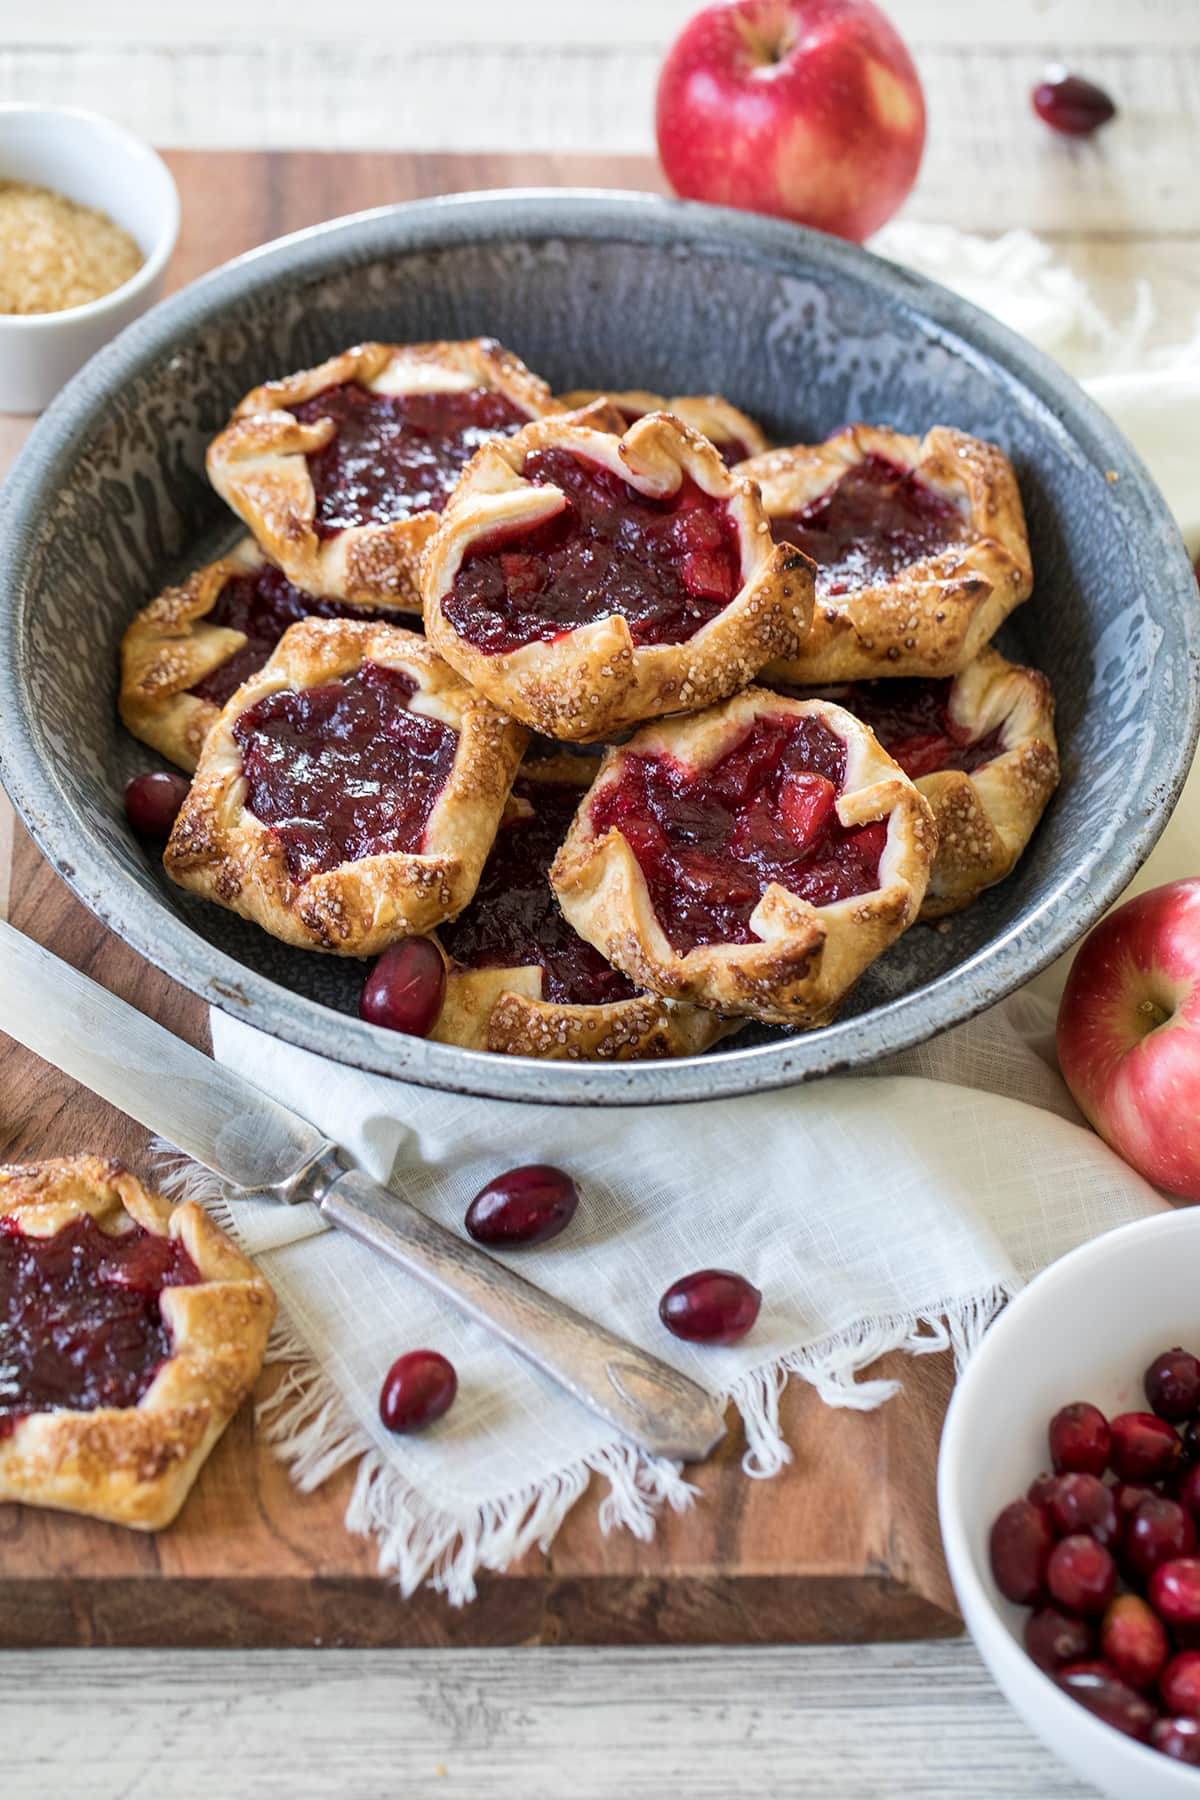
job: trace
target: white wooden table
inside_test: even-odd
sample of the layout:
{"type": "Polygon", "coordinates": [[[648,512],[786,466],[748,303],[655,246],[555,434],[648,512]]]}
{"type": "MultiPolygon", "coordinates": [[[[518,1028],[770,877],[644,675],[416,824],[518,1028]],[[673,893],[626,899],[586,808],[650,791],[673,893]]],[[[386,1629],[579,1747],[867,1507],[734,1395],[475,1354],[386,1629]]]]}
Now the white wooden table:
{"type": "MultiPolygon", "coordinates": [[[[841,1649],[175,1653],[157,1651],[8,1653],[0,1658],[0,1790],[7,1800],[140,1800],[325,1795],[452,1800],[560,1800],[560,1796],[809,1796],[1061,1800],[1087,1793],[1042,1750],[995,1690],[966,1640],[947,1644],[841,1649]]],[[[116,9],[78,0],[0,1],[0,99],[56,100],[112,113],[159,143],[178,145],[651,150],[653,77],[665,45],[694,0],[606,0],[602,7],[551,0],[450,0],[434,6],[367,0],[340,11],[325,0],[207,0],[202,9],[131,0],[116,9]]],[[[1002,8],[935,0],[892,0],[888,8],[917,56],[931,109],[928,158],[905,215],[992,233],[1026,226],[1049,238],[1115,318],[1131,312],[1140,280],[1154,293],[1153,342],[1190,337],[1200,305],[1200,186],[1194,173],[1200,115],[1200,2],[1187,0],[1008,0],[1002,8]],[[1093,144],[1058,141],[1029,117],[1029,87],[1056,58],[1104,83],[1120,101],[1121,121],[1093,144]]]]}

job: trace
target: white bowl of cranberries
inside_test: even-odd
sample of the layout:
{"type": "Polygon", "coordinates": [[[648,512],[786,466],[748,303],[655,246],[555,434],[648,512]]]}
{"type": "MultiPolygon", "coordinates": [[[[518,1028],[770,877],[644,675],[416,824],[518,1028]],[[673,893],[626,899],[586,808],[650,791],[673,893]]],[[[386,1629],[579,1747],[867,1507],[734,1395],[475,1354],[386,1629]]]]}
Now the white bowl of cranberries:
{"type": "Polygon", "coordinates": [[[1200,1208],[1159,1215],[1095,1239],[1050,1267],[1012,1302],[986,1336],[959,1384],[947,1416],[939,1462],[939,1511],[948,1565],[966,1624],[999,1686],[1042,1739],[1103,1793],[1130,1800],[1200,1793],[1200,1208]]]}

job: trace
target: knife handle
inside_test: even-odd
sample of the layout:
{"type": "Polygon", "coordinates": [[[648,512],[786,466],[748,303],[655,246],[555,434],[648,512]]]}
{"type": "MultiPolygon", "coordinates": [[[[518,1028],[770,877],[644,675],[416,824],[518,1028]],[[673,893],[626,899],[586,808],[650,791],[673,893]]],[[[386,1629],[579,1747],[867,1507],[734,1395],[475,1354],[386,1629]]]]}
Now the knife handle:
{"type": "Polygon", "coordinates": [[[321,1195],[318,1205],[324,1219],[386,1256],[473,1317],[582,1403],[650,1453],[686,1462],[703,1460],[724,1434],[723,1410],[708,1392],[666,1364],[602,1328],[425,1215],[401,1197],[375,1183],[360,1170],[352,1168],[340,1174],[321,1195]]]}

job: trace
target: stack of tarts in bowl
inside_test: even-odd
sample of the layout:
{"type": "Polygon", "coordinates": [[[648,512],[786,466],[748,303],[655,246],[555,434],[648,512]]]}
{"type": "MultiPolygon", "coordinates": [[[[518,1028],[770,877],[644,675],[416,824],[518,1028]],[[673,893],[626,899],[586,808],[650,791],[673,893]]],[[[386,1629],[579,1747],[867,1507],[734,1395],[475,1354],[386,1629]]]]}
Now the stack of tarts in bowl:
{"type": "Polygon", "coordinates": [[[1022,504],[1011,465],[995,447],[933,423],[922,439],[859,424],[815,445],[771,449],[757,424],[724,398],[582,391],[559,396],[499,344],[366,344],[249,393],[208,449],[208,476],[251,535],[143,608],[124,636],[121,711],[127,728],[193,777],[163,855],[171,879],[303,950],[372,959],[419,935],[437,948],[429,1036],[469,1048],[558,1059],[632,1059],[697,1054],[747,1021],[804,1029],[828,1022],[861,972],[911,926],[959,910],[1012,870],[1059,778],[1049,683],[990,648],[992,635],[1033,586],[1022,504]]]}

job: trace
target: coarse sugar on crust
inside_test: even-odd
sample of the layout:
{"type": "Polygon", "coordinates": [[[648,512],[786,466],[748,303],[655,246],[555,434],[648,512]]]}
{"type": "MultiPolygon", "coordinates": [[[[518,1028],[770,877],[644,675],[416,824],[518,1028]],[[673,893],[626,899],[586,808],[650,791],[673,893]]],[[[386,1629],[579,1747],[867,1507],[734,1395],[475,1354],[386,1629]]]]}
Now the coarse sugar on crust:
{"type": "Polygon", "coordinates": [[[755,483],[732,476],[709,441],[668,414],[649,414],[618,437],[565,417],[540,421],[509,438],[484,445],[465,470],[428,548],[422,579],[426,632],[435,648],[496,705],[549,737],[580,742],[600,741],[650,717],[695,710],[743,688],[772,657],[799,649],[812,617],[812,563],[798,551],[773,543],[755,483]],[[460,569],[478,547],[502,538],[519,548],[523,526],[531,532],[563,511],[567,498],[552,484],[535,486],[522,474],[528,457],[555,450],[608,473],[652,500],[671,498],[688,479],[710,500],[729,509],[740,555],[740,587],[710,620],[680,641],[636,642],[627,619],[618,611],[605,612],[583,624],[494,653],[480,648],[457,630],[447,611],[460,569]]]}
{"type": "Polygon", "coordinates": [[[182,1246],[200,1279],[198,1284],[165,1287],[158,1296],[161,1315],[171,1334],[170,1352],[135,1406],[35,1411],[18,1416],[0,1440],[0,1499],[76,1512],[143,1530],[161,1530],[174,1519],[214,1444],[259,1377],[276,1307],[269,1283],[201,1208],[189,1202],[173,1208],[112,1159],[85,1155],[0,1168],[0,1217],[27,1238],[47,1238],[85,1218],[115,1238],[135,1227],[182,1246]]]}

